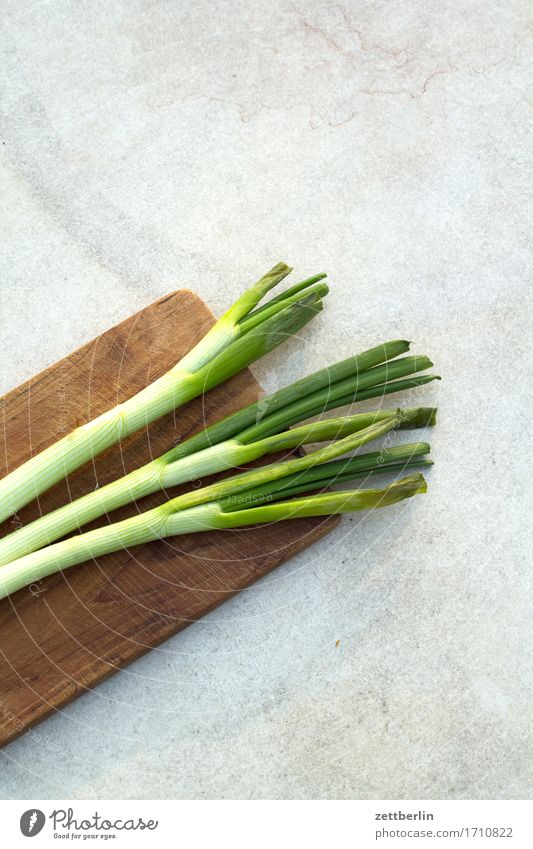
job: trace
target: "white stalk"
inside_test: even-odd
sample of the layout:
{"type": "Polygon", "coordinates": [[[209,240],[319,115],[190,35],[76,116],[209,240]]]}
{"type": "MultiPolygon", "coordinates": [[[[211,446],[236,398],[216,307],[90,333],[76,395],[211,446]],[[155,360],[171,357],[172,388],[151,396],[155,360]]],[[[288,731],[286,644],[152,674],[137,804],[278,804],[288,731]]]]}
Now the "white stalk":
{"type": "Polygon", "coordinates": [[[281,263],[240,298],[228,312],[183,359],[161,377],[132,397],[75,430],[10,473],[0,481],[0,522],[5,519],[58,481],[118,441],[221,382],[279,344],[310,320],[321,307],[320,295],[328,290],[324,284],[306,296],[305,291],[299,302],[280,307],[277,313],[258,327],[247,332],[239,327],[238,322],[260,299],[264,294],[291,270],[281,263]]]}
{"type": "Polygon", "coordinates": [[[171,389],[169,385],[175,376],[166,375],[138,395],[82,425],[20,466],[0,481],[0,521],[2,521],[72,472],[141,426],[191,399],[196,394],[193,376],[180,372],[180,382],[171,389]],[[150,397],[157,400],[150,413],[148,405],[150,397]]]}
{"type": "Polygon", "coordinates": [[[403,426],[410,420],[415,427],[421,410],[416,408],[400,411],[388,410],[372,413],[327,419],[291,429],[285,432],[244,444],[237,438],[229,439],[172,462],[168,462],[168,454],[156,459],[123,477],[89,493],[37,519],[0,540],[0,567],[10,562],[55,541],[99,517],[133,501],[137,501],[149,494],[252,462],[269,453],[285,451],[306,444],[339,438],[400,415],[403,426]]]}
{"type": "Polygon", "coordinates": [[[111,552],[131,547],[165,537],[216,529],[225,529],[295,518],[326,515],[385,506],[426,491],[426,484],[421,474],[403,479],[381,490],[365,490],[329,493],[243,510],[225,512],[217,502],[207,502],[183,511],[173,512],[172,502],[121,522],[80,535],[32,553],[0,569],[0,599],[9,595],[26,586],[36,584],[49,575],[111,552]]]}

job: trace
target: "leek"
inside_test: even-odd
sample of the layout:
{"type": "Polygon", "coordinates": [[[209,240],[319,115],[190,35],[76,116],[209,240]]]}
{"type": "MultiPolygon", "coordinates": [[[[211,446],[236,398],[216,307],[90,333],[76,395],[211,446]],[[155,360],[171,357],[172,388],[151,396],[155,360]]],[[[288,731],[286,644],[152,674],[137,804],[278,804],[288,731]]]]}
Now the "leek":
{"type": "Polygon", "coordinates": [[[328,291],[321,274],[308,279],[274,300],[262,311],[252,312],[264,295],[292,270],[281,262],[240,297],[206,334],[201,341],[164,375],[129,399],[81,426],[10,473],[0,481],[0,522],[5,519],[74,470],[118,441],[225,380],[274,348],[306,324],[322,307],[321,297],[328,291]]]}
{"type": "MultiPolygon", "coordinates": [[[[133,472],[45,515],[0,540],[0,566],[10,562],[60,538],[105,514],[156,491],[250,462],[270,453],[338,437],[341,432],[348,433],[389,417],[394,411],[384,411],[318,423],[274,436],[289,425],[360,398],[367,391],[372,391],[371,380],[377,381],[381,392],[396,391],[396,382],[379,383],[390,375],[397,377],[419,368],[429,368],[433,363],[426,357],[406,357],[392,361],[386,359],[396,357],[409,349],[409,342],[395,339],[315,373],[230,416],[198,434],[133,472]]],[[[400,427],[422,427],[434,423],[435,411],[431,408],[415,408],[402,411],[400,427]]]]}
{"type": "Polygon", "coordinates": [[[276,483],[267,482],[248,489],[242,494],[226,496],[221,503],[226,511],[241,508],[246,505],[258,505],[266,501],[290,497],[294,495],[348,482],[356,478],[367,478],[378,474],[403,472],[408,469],[433,466],[433,462],[425,456],[430,452],[429,444],[425,442],[418,442],[367,453],[358,456],[335,460],[317,465],[303,471],[290,474],[276,483]]]}
{"type": "MultiPolygon", "coordinates": [[[[262,486],[262,500],[274,501],[290,492],[290,486],[298,485],[298,476],[310,475],[306,485],[311,489],[317,482],[316,472],[318,468],[384,434],[401,424],[401,414],[397,413],[304,456],[251,470],[177,497],[156,508],[117,523],[78,535],[26,555],[0,568],[0,598],[55,572],[60,571],[106,553],[154,540],[190,532],[229,528],[306,516],[326,515],[384,506],[427,490],[422,474],[414,474],[380,490],[365,490],[309,495],[303,498],[240,509],[246,502],[246,493],[253,494],[262,486]],[[238,497],[244,499],[239,503],[234,500],[238,497]]],[[[358,457],[344,462],[343,479],[360,474],[364,467],[376,470],[381,466],[398,466],[399,456],[409,463],[411,456],[418,457],[427,453],[427,444],[421,443],[411,451],[379,453],[350,471],[350,462],[355,464],[358,457]]],[[[339,469],[330,472],[329,476],[320,478],[322,483],[334,481],[339,469]]]]}

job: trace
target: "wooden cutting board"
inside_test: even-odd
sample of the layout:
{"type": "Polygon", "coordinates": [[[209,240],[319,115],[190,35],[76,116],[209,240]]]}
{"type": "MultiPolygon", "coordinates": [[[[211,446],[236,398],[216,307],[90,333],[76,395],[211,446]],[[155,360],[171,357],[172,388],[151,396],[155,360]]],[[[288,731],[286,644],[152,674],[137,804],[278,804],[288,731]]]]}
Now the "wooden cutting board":
{"type": "MultiPolygon", "coordinates": [[[[301,519],[266,527],[191,535],[155,542],[109,555],[53,576],[0,601],[0,744],[7,742],[177,632],[327,533],[338,522],[334,519],[301,519]]],[[[212,325],[214,318],[204,303],[190,291],[181,290],[167,296],[105,333],[2,398],[2,476],[76,427],[129,397],[169,369],[212,325]]],[[[126,473],[167,450],[173,444],[258,398],[261,389],[248,369],[211,392],[128,438],[67,478],[0,527],[2,535],[75,498],[126,473]]],[[[87,528],[154,506],[184,490],[176,487],[166,495],[161,492],[111,514],[87,528]]]]}

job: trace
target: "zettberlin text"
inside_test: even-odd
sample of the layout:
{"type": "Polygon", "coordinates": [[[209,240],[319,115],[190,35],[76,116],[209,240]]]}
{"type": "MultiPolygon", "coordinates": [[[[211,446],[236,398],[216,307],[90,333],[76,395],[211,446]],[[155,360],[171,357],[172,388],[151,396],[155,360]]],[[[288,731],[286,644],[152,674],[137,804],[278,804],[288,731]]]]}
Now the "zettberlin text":
{"type": "Polygon", "coordinates": [[[431,813],[428,813],[424,811],[420,811],[413,813],[405,813],[402,811],[394,811],[396,812],[378,813],[375,814],[375,820],[401,820],[418,821],[433,820],[435,816],[431,813]]]}

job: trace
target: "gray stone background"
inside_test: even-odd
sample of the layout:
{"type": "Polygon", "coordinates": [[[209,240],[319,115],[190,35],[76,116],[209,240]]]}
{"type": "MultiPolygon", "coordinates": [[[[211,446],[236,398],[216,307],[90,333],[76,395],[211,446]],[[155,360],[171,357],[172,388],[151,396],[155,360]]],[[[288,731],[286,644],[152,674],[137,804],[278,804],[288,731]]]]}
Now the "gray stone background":
{"type": "Polygon", "coordinates": [[[428,495],[384,512],[344,520],[334,534],[3,750],[0,793],[7,798],[523,798],[529,796],[531,678],[528,591],[526,474],[530,399],[527,271],[527,116],[525,102],[532,29],[529,3],[519,1],[401,0],[394,2],[299,0],[184,2],[105,0],[1,1],[2,390],[15,385],[158,297],[182,285],[198,292],[218,315],[246,285],[280,259],[294,265],[299,276],[327,269],[332,287],[324,313],[297,341],[253,368],[268,390],[386,338],[415,339],[415,352],[430,354],[443,378],[418,397],[440,406],[439,427],[430,435],[435,461],[428,495]]]}

